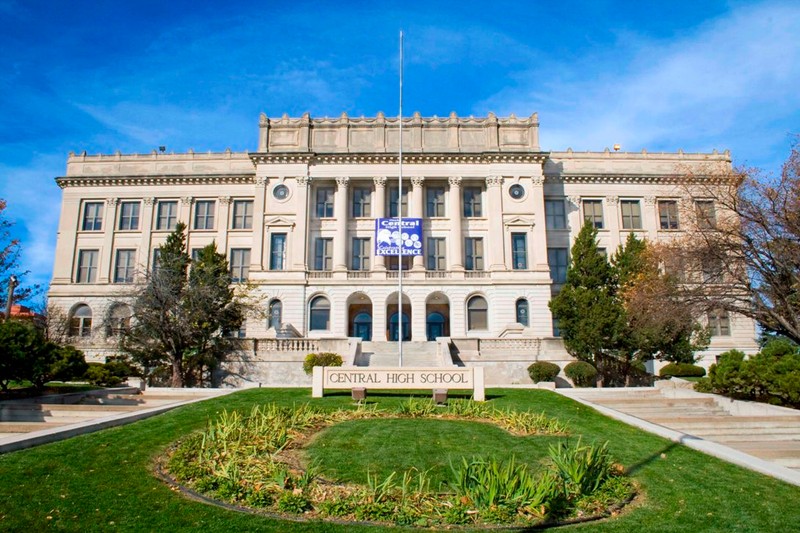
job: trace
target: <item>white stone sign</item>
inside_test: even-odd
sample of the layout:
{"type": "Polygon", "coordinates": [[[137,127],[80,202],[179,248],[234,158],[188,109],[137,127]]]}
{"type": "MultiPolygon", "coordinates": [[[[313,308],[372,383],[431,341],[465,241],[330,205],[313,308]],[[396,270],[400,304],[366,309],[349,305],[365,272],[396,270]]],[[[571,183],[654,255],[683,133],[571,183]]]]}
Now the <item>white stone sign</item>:
{"type": "Polygon", "coordinates": [[[313,367],[312,397],[318,398],[323,396],[324,389],[344,390],[357,388],[390,390],[395,389],[442,389],[473,390],[473,396],[475,401],[485,401],[484,369],[480,367],[459,367],[451,368],[433,367],[429,368],[411,367],[313,367]]]}

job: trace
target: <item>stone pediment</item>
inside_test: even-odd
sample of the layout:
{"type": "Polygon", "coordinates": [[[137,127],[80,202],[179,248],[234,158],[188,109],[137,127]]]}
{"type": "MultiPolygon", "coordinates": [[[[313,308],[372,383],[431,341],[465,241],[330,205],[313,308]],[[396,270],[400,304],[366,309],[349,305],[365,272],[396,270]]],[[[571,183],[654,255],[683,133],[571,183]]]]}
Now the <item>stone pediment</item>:
{"type": "Polygon", "coordinates": [[[532,218],[517,216],[513,217],[504,221],[504,225],[508,227],[510,226],[521,227],[528,227],[532,228],[536,225],[532,218]]]}
{"type": "Polygon", "coordinates": [[[282,216],[278,216],[265,220],[264,224],[267,227],[294,227],[295,223],[294,221],[288,218],[282,216]]]}

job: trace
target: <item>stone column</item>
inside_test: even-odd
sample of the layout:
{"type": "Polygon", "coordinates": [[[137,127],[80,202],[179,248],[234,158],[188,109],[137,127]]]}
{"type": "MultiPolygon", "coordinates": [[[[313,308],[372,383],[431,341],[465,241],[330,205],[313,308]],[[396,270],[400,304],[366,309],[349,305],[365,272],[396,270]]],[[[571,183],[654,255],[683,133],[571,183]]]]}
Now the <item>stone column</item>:
{"type": "Polygon", "coordinates": [[[532,188],[531,193],[533,205],[534,223],[532,239],[529,246],[529,260],[533,269],[537,271],[549,272],[547,252],[547,241],[544,190],[544,176],[540,174],[532,177],[532,188]]]}
{"type": "Polygon", "coordinates": [[[566,204],[567,212],[568,224],[570,232],[570,248],[581,229],[583,224],[583,219],[581,213],[581,196],[569,196],[567,206],[566,204]]]}
{"type": "Polygon", "coordinates": [[[291,262],[293,270],[305,271],[309,269],[307,261],[307,225],[309,216],[308,212],[311,178],[307,176],[301,176],[296,178],[296,195],[295,206],[297,211],[296,224],[293,230],[293,237],[289,243],[287,243],[291,251],[292,262],[291,262]]]}
{"type": "Polygon", "coordinates": [[[487,208],[484,216],[488,218],[488,225],[489,229],[488,238],[488,242],[484,243],[484,252],[488,260],[487,262],[489,271],[501,271],[506,270],[504,255],[505,245],[505,239],[502,212],[502,185],[504,180],[502,176],[489,176],[486,178],[487,194],[487,208]]]}
{"type": "Polygon", "coordinates": [[[453,176],[449,178],[449,201],[448,210],[450,221],[450,244],[448,252],[448,269],[452,271],[464,271],[463,259],[462,206],[462,199],[461,186],[462,178],[457,176],[453,176]]]}
{"type": "Polygon", "coordinates": [[[180,198],[180,203],[178,211],[178,222],[184,222],[189,230],[193,229],[192,228],[191,211],[191,207],[194,202],[194,198],[189,196],[180,198]]]}
{"type": "Polygon", "coordinates": [[[119,202],[119,198],[111,198],[106,200],[106,208],[102,222],[104,230],[103,241],[103,245],[99,259],[97,283],[108,283],[113,281],[114,257],[114,239],[116,220],[116,212],[119,202]]]}
{"type": "Polygon", "coordinates": [[[610,259],[617,250],[620,244],[620,228],[619,205],[619,198],[616,196],[608,196],[603,200],[606,207],[605,214],[606,227],[609,231],[609,235],[608,244],[607,255],[610,259]]]}
{"type": "Polygon", "coordinates": [[[138,260],[141,270],[139,274],[143,274],[147,272],[152,268],[151,255],[151,235],[153,214],[156,201],[154,197],[147,197],[143,199],[143,203],[140,220],[141,237],[138,255],[138,260]]]}
{"type": "Polygon", "coordinates": [[[658,231],[660,224],[656,206],[656,197],[652,196],[647,196],[642,199],[644,200],[642,208],[642,227],[647,232],[646,237],[652,242],[656,242],[658,235],[658,231]]]}
{"type": "MultiPolygon", "coordinates": [[[[412,191],[411,217],[423,219],[424,207],[424,177],[411,177],[412,191]]],[[[425,270],[425,255],[413,256],[413,270],[425,270]]],[[[425,250],[424,235],[421,237],[423,240],[423,251],[425,250]]]]}
{"type": "Polygon", "coordinates": [[[253,228],[253,237],[252,242],[250,272],[259,272],[264,270],[263,266],[264,264],[263,255],[265,208],[265,197],[267,181],[267,177],[256,175],[254,182],[253,228]]]}
{"type": "Polygon", "coordinates": [[[348,234],[347,230],[348,192],[349,177],[337,177],[336,180],[337,187],[334,200],[334,213],[336,220],[336,236],[334,240],[333,261],[333,269],[339,271],[345,271],[348,269],[347,262],[347,244],[348,234]]]}
{"type": "MultiPolygon", "coordinates": [[[[219,252],[227,255],[227,244],[228,233],[230,206],[232,200],[230,196],[223,196],[218,198],[219,208],[217,214],[217,248],[219,252]]],[[[251,252],[251,264],[252,262],[252,258],[253,252],[251,252]]]]}
{"type": "MultiPolygon", "coordinates": [[[[381,176],[373,178],[375,190],[375,197],[372,206],[373,215],[375,219],[381,218],[385,216],[386,191],[386,177],[381,176]]],[[[372,263],[372,271],[386,271],[384,256],[380,256],[374,255],[372,263]]],[[[373,333],[376,323],[373,319],[373,333]]],[[[385,320],[381,327],[385,329],[385,320]]],[[[373,241],[372,245],[374,250],[375,243],[373,241]]],[[[383,337],[378,340],[385,340],[383,337]]]]}

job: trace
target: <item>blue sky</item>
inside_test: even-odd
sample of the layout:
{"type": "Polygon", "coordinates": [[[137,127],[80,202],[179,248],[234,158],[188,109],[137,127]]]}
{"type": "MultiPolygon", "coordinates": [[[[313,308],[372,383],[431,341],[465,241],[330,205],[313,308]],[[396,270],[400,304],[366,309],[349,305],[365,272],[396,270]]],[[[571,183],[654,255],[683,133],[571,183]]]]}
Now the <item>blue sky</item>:
{"type": "Polygon", "coordinates": [[[706,151],[731,148],[735,162],[777,171],[800,127],[800,3],[705,1],[640,2],[609,1],[575,2],[517,1],[292,2],[80,1],[0,0],[0,197],[8,201],[7,213],[23,243],[23,265],[32,272],[27,281],[46,283],[51,275],[61,193],[52,178],[63,175],[68,151],[143,153],[163,144],[170,151],[255,150],[258,113],[320,116],[397,114],[398,31],[402,28],[406,35],[404,111],[433,115],[540,114],[542,149],[600,150],[619,142],[628,151],[706,151]]]}

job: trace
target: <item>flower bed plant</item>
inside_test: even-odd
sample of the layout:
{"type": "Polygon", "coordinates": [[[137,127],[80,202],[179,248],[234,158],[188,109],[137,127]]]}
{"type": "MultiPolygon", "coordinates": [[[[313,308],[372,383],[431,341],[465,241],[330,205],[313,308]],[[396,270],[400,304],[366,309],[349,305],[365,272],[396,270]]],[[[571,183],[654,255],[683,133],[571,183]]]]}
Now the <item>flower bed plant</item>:
{"type": "Polygon", "coordinates": [[[346,421],[375,420],[377,424],[388,418],[417,418],[489,422],[521,438],[539,435],[565,436],[568,428],[558,420],[537,413],[498,409],[467,400],[453,400],[446,409],[437,409],[430,400],[411,399],[392,411],[363,407],[353,410],[319,411],[305,404],[290,408],[270,404],[254,407],[247,417],[238,412],[222,412],[204,431],[190,435],[175,445],[165,467],[177,482],[210,498],[272,513],[300,515],[306,518],[368,521],[418,526],[509,524],[525,526],[605,513],[629,500],[635,492],[632,482],[621,475],[621,468],[613,462],[605,446],[559,443],[550,447],[546,464],[533,468],[512,456],[504,458],[474,456],[451,462],[449,478],[435,486],[429,473],[415,468],[383,475],[367,471],[366,483],[340,483],[325,479],[316,464],[306,465],[300,452],[304,444],[323,428],[346,421]]]}

